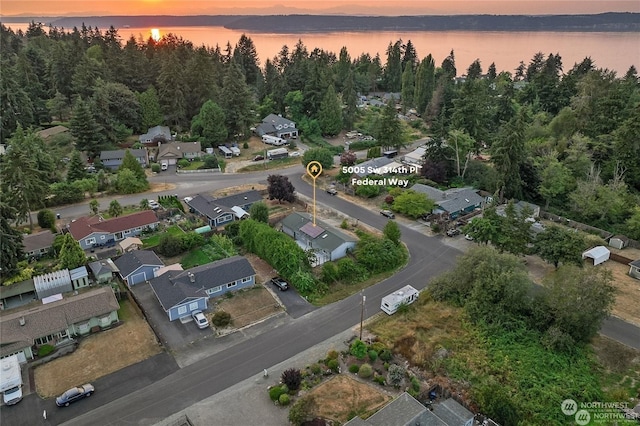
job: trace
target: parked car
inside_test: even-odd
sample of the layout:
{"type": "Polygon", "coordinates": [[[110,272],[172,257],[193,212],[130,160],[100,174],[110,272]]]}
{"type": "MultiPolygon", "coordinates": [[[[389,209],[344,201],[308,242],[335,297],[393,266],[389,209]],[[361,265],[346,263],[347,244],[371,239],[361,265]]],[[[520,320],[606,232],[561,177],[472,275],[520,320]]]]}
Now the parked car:
{"type": "Polygon", "coordinates": [[[380,214],[388,218],[393,219],[395,218],[395,214],[392,211],[388,210],[382,210],[381,209],[380,214]]]}
{"type": "Polygon", "coordinates": [[[281,291],[285,291],[289,289],[289,284],[283,279],[279,277],[275,277],[271,279],[271,282],[281,291]]]}
{"type": "Polygon", "coordinates": [[[471,235],[467,234],[465,234],[464,238],[469,241],[473,241],[474,239],[471,235]]]}
{"type": "Polygon", "coordinates": [[[294,152],[290,152],[289,156],[292,157],[298,157],[302,155],[300,151],[292,151],[294,152]]]}
{"type": "Polygon", "coordinates": [[[258,155],[253,158],[253,161],[260,161],[264,160],[264,156],[260,155],[258,155]]]}
{"type": "Polygon", "coordinates": [[[150,209],[156,210],[160,208],[160,204],[157,201],[153,200],[149,200],[148,203],[150,209]]]}
{"type": "Polygon", "coordinates": [[[331,187],[326,190],[326,192],[330,195],[334,195],[334,196],[338,194],[338,191],[333,187],[331,187]]]}
{"type": "Polygon", "coordinates": [[[58,397],[56,399],[56,405],[60,407],[65,406],[69,406],[71,403],[83,398],[91,396],[95,389],[93,385],[89,384],[84,384],[84,385],[72,388],[68,390],[58,397]]]}
{"type": "Polygon", "coordinates": [[[209,327],[209,323],[206,317],[201,310],[196,310],[191,313],[192,317],[198,328],[203,329],[209,327]]]}
{"type": "Polygon", "coordinates": [[[450,237],[452,237],[461,234],[461,232],[459,229],[455,228],[454,228],[446,231],[446,235],[450,237]]]}

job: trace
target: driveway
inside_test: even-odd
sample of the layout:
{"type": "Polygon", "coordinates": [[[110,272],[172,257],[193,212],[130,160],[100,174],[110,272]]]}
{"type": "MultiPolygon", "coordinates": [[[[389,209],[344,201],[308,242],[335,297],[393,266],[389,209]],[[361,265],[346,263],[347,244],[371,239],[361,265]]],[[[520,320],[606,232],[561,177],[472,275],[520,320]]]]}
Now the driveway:
{"type": "Polygon", "coordinates": [[[213,336],[213,331],[211,328],[203,329],[198,329],[193,322],[183,323],[179,320],[169,321],[168,316],[161,307],[151,287],[148,283],[142,283],[137,285],[132,286],[131,290],[144,313],[148,322],[166,349],[171,351],[175,351],[193,342],[208,336],[213,336]]]}
{"type": "Polygon", "coordinates": [[[268,281],[265,284],[281,302],[284,306],[288,315],[295,319],[299,318],[311,312],[317,308],[300,295],[295,288],[291,287],[285,291],[278,291],[277,287],[268,281]]]}

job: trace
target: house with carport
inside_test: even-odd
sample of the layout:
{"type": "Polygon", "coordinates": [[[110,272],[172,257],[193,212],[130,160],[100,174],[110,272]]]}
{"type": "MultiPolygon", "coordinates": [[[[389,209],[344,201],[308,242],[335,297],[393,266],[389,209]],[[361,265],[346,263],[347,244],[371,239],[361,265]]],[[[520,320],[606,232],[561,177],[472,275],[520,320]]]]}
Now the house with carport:
{"type": "Polygon", "coordinates": [[[289,215],[282,220],[282,231],[293,238],[300,247],[305,251],[312,252],[315,259],[311,262],[313,266],[317,266],[329,261],[334,261],[346,256],[348,252],[355,249],[357,238],[350,236],[334,227],[321,221],[316,220],[314,225],[311,215],[307,213],[302,213],[296,212],[289,215]]]}
{"type": "Polygon", "coordinates": [[[152,250],[136,250],[124,254],[113,261],[118,269],[118,274],[122,280],[126,285],[131,286],[147,281],[151,280],[154,276],[155,271],[166,265],[161,260],[152,250]]]}
{"type": "Polygon", "coordinates": [[[128,237],[133,237],[139,235],[145,230],[155,229],[160,222],[152,210],[145,210],[140,212],[105,220],[100,216],[82,217],[72,221],[67,225],[66,229],[80,245],[85,250],[106,245],[112,245],[128,237]]]}
{"type": "Polygon", "coordinates": [[[249,216],[248,211],[253,204],[262,200],[262,196],[256,189],[220,198],[216,198],[205,194],[198,194],[186,203],[193,213],[197,213],[205,217],[209,226],[215,228],[226,224],[235,220],[239,220],[249,216]]]}
{"type": "Polygon", "coordinates": [[[162,308],[166,313],[170,321],[187,317],[195,310],[207,310],[209,298],[221,296],[227,293],[254,286],[256,272],[246,258],[241,256],[235,256],[183,271],[179,270],[169,270],[150,281],[150,285],[162,308]]]}
{"type": "Polygon", "coordinates": [[[119,304],[111,287],[106,286],[84,292],[47,303],[9,311],[0,316],[0,358],[16,354],[21,363],[33,359],[38,347],[45,344],[55,345],[68,338],[83,335],[109,328],[119,320],[118,315],[119,304]]]}

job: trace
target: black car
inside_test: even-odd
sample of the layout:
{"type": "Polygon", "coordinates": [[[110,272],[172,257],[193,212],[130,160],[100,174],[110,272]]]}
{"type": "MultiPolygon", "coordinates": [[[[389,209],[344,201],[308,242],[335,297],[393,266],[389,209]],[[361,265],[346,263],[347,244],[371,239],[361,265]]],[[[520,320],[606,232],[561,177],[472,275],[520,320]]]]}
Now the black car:
{"type": "Polygon", "coordinates": [[[264,160],[264,156],[260,155],[258,155],[253,158],[253,161],[260,161],[264,160]]]}
{"type": "Polygon", "coordinates": [[[84,384],[84,385],[72,388],[68,390],[58,397],[56,399],[56,405],[60,407],[65,406],[69,406],[69,404],[83,398],[91,396],[95,389],[93,385],[89,384],[84,384]]]}
{"type": "Polygon", "coordinates": [[[338,192],[335,188],[331,187],[326,190],[326,192],[330,195],[334,195],[334,196],[338,194],[338,192]]]}
{"type": "Polygon", "coordinates": [[[272,284],[273,284],[281,291],[285,291],[289,289],[289,284],[283,279],[279,277],[276,277],[271,279],[272,284]]]}

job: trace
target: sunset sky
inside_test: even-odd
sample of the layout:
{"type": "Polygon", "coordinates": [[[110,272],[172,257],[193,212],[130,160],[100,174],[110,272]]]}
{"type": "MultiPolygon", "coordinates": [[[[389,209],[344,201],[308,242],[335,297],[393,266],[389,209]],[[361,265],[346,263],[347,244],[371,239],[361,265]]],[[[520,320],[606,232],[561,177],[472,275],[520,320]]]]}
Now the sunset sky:
{"type": "Polygon", "coordinates": [[[50,0],[40,1],[18,0],[1,0],[0,11],[1,16],[93,16],[116,15],[148,15],[241,14],[294,14],[298,13],[319,14],[415,15],[446,14],[586,14],[606,12],[640,12],[640,0],[626,1],[590,0],[577,1],[569,0],[497,0],[493,1],[475,0],[450,0],[446,1],[406,0],[393,1],[383,0],[354,0],[332,1],[302,0],[124,0],[89,1],[85,0],[50,0]]]}

